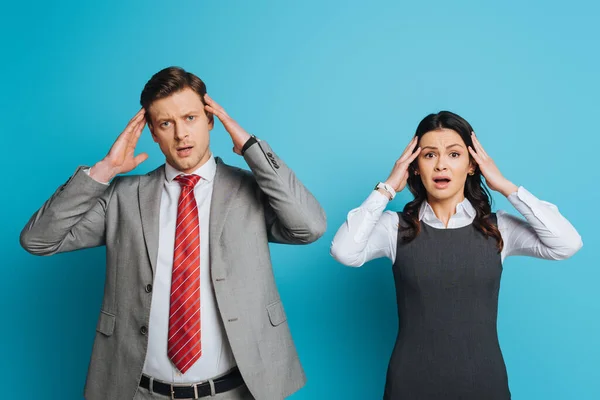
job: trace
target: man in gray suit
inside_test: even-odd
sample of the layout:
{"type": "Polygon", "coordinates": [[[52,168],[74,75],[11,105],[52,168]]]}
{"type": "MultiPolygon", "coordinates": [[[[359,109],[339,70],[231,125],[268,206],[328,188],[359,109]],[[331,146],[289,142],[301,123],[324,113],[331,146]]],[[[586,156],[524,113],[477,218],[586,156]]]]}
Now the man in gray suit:
{"type": "Polygon", "coordinates": [[[197,76],[172,66],[159,72],[148,81],[141,95],[141,108],[115,142],[106,157],[91,168],[80,167],[31,218],[21,234],[21,245],[32,254],[46,255],[106,245],[106,277],[104,295],[85,390],[86,399],[93,400],[192,398],[237,399],[283,399],[304,386],[305,378],[291,336],[272,271],[268,242],[304,244],[317,240],[326,230],[326,217],[318,202],[267,144],[250,135],[207,95],[205,85],[197,76]],[[234,152],[243,156],[252,172],[229,166],[213,156],[209,147],[209,132],[213,127],[215,114],[231,136],[234,152]],[[117,176],[131,171],[147,158],[147,154],[134,155],[137,142],[146,123],[166,159],[165,164],[145,175],[117,176]]]}

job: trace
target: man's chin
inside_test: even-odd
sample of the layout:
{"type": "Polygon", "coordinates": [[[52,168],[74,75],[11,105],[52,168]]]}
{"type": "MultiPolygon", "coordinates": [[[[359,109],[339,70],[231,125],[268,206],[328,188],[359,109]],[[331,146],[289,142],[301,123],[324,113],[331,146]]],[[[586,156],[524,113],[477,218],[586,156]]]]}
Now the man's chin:
{"type": "Polygon", "coordinates": [[[200,165],[201,158],[197,157],[186,157],[184,158],[178,158],[167,161],[170,165],[179,171],[186,173],[190,173],[197,169],[200,165]]]}

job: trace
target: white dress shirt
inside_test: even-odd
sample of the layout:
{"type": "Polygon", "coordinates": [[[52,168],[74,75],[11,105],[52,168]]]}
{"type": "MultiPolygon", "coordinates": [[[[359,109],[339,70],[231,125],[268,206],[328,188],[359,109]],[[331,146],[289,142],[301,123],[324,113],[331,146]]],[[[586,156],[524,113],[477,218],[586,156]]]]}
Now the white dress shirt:
{"type": "Polygon", "coordinates": [[[236,365],[219,313],[213,288],[209,265],[209,223],[211,198],[216,167],[216,160],[212,157],[193,173],[202,177],[194,189],[200,224],[200,249],[201,335],[202,355],[185,374],[181,374],[175,367],[167,355],[171,282],[177,210],[181,186],[174,178],[182,173],[168,164],[165,164],[165,177],[160,206],[159,244],[157,265],[153,285],[153,293],[150,314],[148,334],[148,348],[143,371],[147,375],[159,380],[176,383],[188,383],[202,381],[223,374],[236,365]]]}
{"type": "MultiPolygon", "coordinates": [[[[560,260],[570,257],[582,247],[581,237],[572,225],[560,213],[555,205],[538,199],[524,188],[519,186],[518,191],[507,196],[510,202],[527,220],[516,217],[501,210],[497,211],[497,222],[504,244],[501,254],[501,260],[514,255],[523,255],[546,259],[560,260]]],[[[368,261],[386,256],[394,263],[396,256],[399,218],[396,212],[384,211],[389,199],[378,191],[373,191],[360,207],[350,211],[345,222],[336,233],[331,246],[331,254],[336,260],[345,265],[359,267],[368,261]]],[[[447,227],[438,219],[430,205],[425,200],[421,206],[418,217],[421,222],[438,229],[454,229],[463,227],[472,223],[476,215],[474,207],[465,199],[456,206],[456,213],[451,216],[447,227]]]]}
{"type": "MultiPolygon", "coordinates": [[[[216,162],[212,154],[210,159],[193,173],[202,177],[194,189],[200,224],[200,250],[201,336],[202,355],[185,374],[181,374],[167,356],[171,281],[171,276],[173,261],[177,208],[181,187],[174,178],[182,173],[166,163],[165,168],[165,177],[160,206],[159,239],[158,259],[154,279],[148,331],[148,346],[143,373],[159,380],[174,383],[194,383],[221,375],[236,365],[230,345],[227,339],[222,321],[219,314],[210,273],[209,258],[209,229],[210,207],[213,188],[213,182],[216,171],[216,162]]],[[[90,169],[88,168],[83,171],[89,175],[90,169]]],[[[100,182],[106,185],[110,183],[100,182]]]]}

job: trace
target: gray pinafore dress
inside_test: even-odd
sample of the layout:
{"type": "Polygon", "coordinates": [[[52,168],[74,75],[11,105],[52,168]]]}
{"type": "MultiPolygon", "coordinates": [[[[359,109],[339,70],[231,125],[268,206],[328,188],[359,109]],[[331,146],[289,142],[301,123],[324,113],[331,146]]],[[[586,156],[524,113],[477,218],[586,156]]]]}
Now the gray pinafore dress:
{"type": "MultiPolygon", "coordinates": [[[[501,258],[493,238],[487,238],[471,225],[455,229],[436,229],[421,222],[421,231],[411,243],[403,243],[402,238],[407,226],[400,213],[400,220],[397,253],[393,268],[396,288],[399,318],[399,333],[388,368],[384,400],[507,400],[511,397],[508,385],[506,369],[499,345],[497,334],[497,318],[498,298],[502,268],[501,258]]],[[[496,225],[496,215],[492,213],[491,220],[496,225]]]]}

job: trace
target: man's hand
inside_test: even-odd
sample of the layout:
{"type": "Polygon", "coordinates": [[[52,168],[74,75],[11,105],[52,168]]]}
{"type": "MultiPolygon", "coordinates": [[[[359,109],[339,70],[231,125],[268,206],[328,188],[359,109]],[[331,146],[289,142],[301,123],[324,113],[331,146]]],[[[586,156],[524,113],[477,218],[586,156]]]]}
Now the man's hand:
{"type": "Polygon", "coordinates": [[[206,111],[211,113],[216,116],[220,120],[224,127],[231,137],[234,145],[233,150],[236,154],[241,155],[241,151],[245,143],[250,139],[251,135],[246,132],[241,126],[226,113],[224,109],[207,94],[205,94],[204,98],[206,102],[205,109],[206,111]]]}
{"type": "Polygon", "coordinates": [[[94,165],[90,170],[90,177],[100,182],[108,182],[117,175],[131,171],[148,158],[148,154],[144,153],[134,156],[135,149],[144,127],[146,123],[145,118],[145,110],[142,108],[129,122],[124,130],[115,141],[106,157],[94,165]]]}

